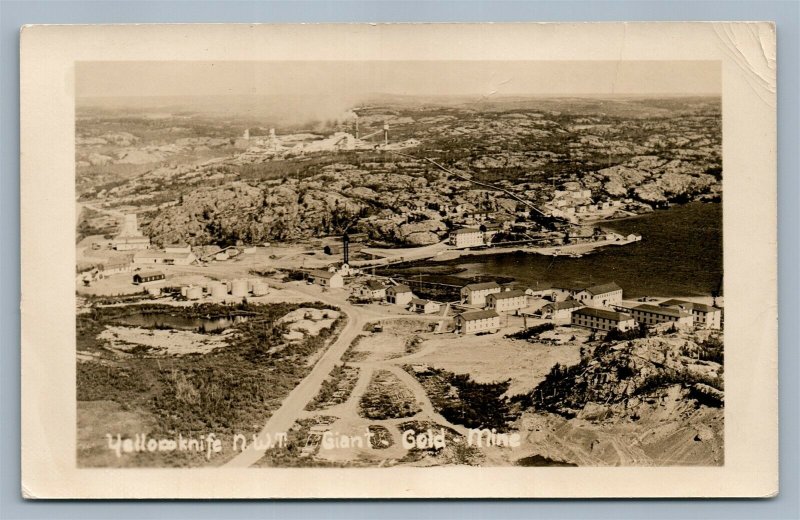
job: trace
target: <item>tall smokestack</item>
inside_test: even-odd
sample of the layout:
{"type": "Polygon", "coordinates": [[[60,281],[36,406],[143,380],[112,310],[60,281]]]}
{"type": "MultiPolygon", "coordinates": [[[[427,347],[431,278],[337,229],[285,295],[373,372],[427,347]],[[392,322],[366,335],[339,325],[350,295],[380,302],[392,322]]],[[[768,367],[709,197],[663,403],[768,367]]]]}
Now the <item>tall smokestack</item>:
{"type": "Polygon", "coordinates": [[[384,145],[388,145],[388,137],[389,127],[388,123],[384,122],[383,128],[384,140],[384,145]]]}
{"type": "Polygon", "coordinates": [[[359,139],[360,135],[359,134],[359,121],[358,114],[355,114],[355,138],[358,139],[359,139]]]}
{"type": "Polygon", "coordinates": [[[349,236],[346,232],[342,237],[343,255],[343,264],[349,264],[349,236]]]}

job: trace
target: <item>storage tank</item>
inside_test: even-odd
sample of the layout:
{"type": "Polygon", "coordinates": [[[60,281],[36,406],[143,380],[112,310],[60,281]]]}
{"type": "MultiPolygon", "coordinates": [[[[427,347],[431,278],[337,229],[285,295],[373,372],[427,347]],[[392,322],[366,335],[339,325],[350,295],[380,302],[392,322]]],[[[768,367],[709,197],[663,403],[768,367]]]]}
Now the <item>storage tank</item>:
{"type": "Polygon", "coordinates": [[[248,285],[247,280],[240,279],[232,281],[231,295],[235,297],[245,297],[248,293],[248,285]]]}
{"type": "Polygon", "coordinates": [[[209,293],[211,297],[216,298],[225,298],[228,293],[227,284],[220,282],[211,282],[209,285],[209,293]]]}
{"type": "Polygon", "coordinates": [[[187,288],[187,292],[186,297],[190,300],[197,300],[201,298],[203,294],[201,286],[191,286],[187,288]]]}
{"type": "Polygon", "coordinates": [[[255,282],[252,291],[254,296],[263,296],[269,293],[269,287],[267,283],[261,282],[255,282]]]}
{"type": "Polygon", "coordinates": [[[188,288],[187,286],[182,286],[180,290],[181,294],[182,297],[186,297],[188,288]]]}

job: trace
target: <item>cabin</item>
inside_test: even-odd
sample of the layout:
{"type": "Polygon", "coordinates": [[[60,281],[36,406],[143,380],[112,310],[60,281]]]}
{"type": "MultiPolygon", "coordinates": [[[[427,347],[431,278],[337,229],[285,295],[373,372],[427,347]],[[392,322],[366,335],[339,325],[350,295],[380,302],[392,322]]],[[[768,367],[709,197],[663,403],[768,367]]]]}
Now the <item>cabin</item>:
{"type": "Polygon", "coordinates": [[[498,293],[501,291],[501,287],[497,283],[492,281],[492,282],[475,283],[467,285],[460,289],[461,302],[471,305],[479,306],[483,307],[486,303],[486,298],[489,294],[498,293]]]}
{"type": "Polygon", "coordinates": [[[573,311],[571,317],[571,326],[588,328],[592,330],[609,331],[614,330],[627,331],[636,328],[636,320],[630,315],[614,311],[589,307],[585,307],[573,311]]]}
{"type": "Polygon", "coordinates": [[[574,311],[575,311],[586,306],[582,303],[573,299],[569,299],[562,301],[549,303],[543,306],[540,311],[542,318],[557,320],[570,320],[574,311]]]}
{"type": "Polygon", "coordinates": [[[413,293],[408,285],[401,284],[389,287],[386,290],[386,301],[391,304],[406,306],[409,304],[414,297],[413,293]]]}
{"type": "Polygon", "coordinates": [[[672,299],[663,302],[658,305],[662,307],[677,309],[691,314],[693,318],[693,323],[696,327],[712,329],[721,329],[721,321],[722,309],[710,306],[700,303],[690,302],[676,299],[672,299]]]}
{"type": "Polygon", "coordinates": [[[527,307],[527,297],[524,291],[520,290],[513,290],[496,293],[491,293],[486,296],[486,308],[499,312],[512,312],[527,307]]]}
{"type": "Polygon", "coordinates": [[[417,298],[412,298],[409,305],[409,310],[419,313],[426,314],[433,314],[440,311],[440,304],[436,302],[430,300],[426,300],[417,298]]]}
{"type": "Polygon", "coordinates": [[[159,271],[141,271],[143,272],[138,272],[133,275],[133,284],[138,285],[140,284],[158,281],[165,280],[166,276],[163,272],[159,271]]]}
{"type": "Polygon", "coordinates": [[[479,310],[460,313],[455,316],[455,333],[466,334],[484,332],[497,332],[500,328],[500,317],[494,310],[479,310]]]}
{"type": "Polygon", "coordinates": [[[364,286],[361,291],[362,295],[368,299],[373,300],[384,300],[386,297],[386,291],[387,287],[383,284],[375,280],[368,280],[364,286]]]}

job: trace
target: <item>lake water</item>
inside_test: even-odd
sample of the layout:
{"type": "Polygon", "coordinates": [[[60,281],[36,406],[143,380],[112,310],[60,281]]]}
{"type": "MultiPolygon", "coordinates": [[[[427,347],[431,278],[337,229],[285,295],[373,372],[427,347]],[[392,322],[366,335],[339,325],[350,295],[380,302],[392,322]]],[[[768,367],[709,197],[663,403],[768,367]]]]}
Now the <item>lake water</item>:
{"type": "Polygon", "coordinates": [[[228,328],[236,323],[246,319],[245,317],[237,316],[230,318],[225,317],[205,318],[190,317],[167,313],[136,313],[129,315],[123,316],[114,320],[117,323],[125,325],[152,328],[169,328],[195,331],[214,332],[228,328]]]}
{"type": "Polygon", "coordinates": [[[579,258],[564,256],[553,257],[529,253],[509,253],[476,257],[464,257],[453,263],[467,270],[457,276],[470,277],[481,275],[511,277],[529,286],[546,288],[550,286],[585,286],[614,281],[624,288],[624,297],[657,296],[707,296],[722,286],[722,203],[692,203],[627,219],[604,223],[602,226],[625,235],[632,233],[643,235],[642,241],[627,245],[605,247],[579,258]]]}

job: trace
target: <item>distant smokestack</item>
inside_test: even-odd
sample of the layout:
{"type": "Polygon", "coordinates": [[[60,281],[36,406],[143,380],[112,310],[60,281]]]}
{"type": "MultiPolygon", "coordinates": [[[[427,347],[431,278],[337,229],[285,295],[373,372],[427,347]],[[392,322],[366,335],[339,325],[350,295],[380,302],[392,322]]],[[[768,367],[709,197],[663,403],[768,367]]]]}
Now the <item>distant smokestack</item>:
{"type": "Polygon", "coordinates": [[[359,139],[360,135],[359,134],[359,123],[358,114],[355,114],[355,138],[358,139],[359,139]]]}
{"type": "Polygon", "coordinates": [[[388,145],[388,137],[389,127],[388,123],[384,122],[383,128],[384,140],[384,145],[388,145]]]}
{"type": "Polygon", "coordinates": [[[274,139],[276,137],[275,130],[274,128],[270,128],[269,133],[269,135],[270,139],[274,139]]]}
{"type": "Polygon", "coordinates": [[[345,233],[342,238],[343,258],[343,264],[349,264],[349,237],[347,233],[345,233]]]}

